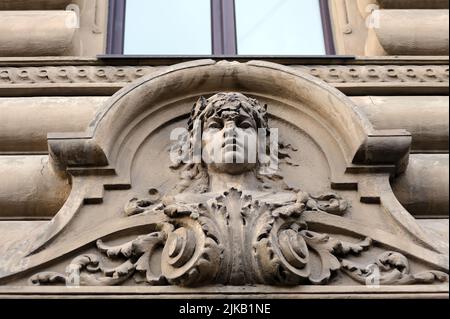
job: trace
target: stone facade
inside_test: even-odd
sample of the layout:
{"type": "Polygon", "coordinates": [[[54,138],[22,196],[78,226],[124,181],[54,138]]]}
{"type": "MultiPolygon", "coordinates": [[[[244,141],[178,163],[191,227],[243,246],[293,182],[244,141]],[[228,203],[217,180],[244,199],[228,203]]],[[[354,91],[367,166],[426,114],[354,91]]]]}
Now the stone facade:
{"type": "Polygon", "coordinates": [[[157,298],[176,296],[291,298],[369,297],[448,298],[449,131],[448,72],[448,1],[329,0],[337,54],[357,57],[248,59],[130,58],[126,59],[92,58],[105,52],[108,1],[0,0],[0,297],[40,296],[117,296],[157,298]],[[367,22],[381,24],[374,29],[367,22]],[[78,27],[67,28],[67,21],[78,27]]]}

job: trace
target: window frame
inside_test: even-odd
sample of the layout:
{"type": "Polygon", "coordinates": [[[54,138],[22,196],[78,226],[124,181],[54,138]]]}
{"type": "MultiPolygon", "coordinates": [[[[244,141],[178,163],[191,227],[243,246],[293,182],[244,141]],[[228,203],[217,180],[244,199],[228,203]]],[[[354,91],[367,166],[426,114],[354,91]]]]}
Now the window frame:
{"type": "Polygon", "coordinates": [[[125,28],[126,6],[126,0],[109,0],[108,18],[107,35],[107,44],[106,53],[110,55],[116,55],[114,54],[123,55],[124,53],[125,28]]]}
{"type": "MultiPolygon", "coordinates": [[[[235,0],[211,0],[211,36],[212,56],[239,56],[237,44],[235,4],[235,0]]],[[[106,53],[109,55],[124,55],[125,28],[126,10],[126,0],[109,0],[109,6],[108,23],[107,46],[106,53]]],[[[319,0],[321,17],[326,55],[335,55],[335,51],[334,38],[331,23],[331,19],[328,0],[319,0]]]]}

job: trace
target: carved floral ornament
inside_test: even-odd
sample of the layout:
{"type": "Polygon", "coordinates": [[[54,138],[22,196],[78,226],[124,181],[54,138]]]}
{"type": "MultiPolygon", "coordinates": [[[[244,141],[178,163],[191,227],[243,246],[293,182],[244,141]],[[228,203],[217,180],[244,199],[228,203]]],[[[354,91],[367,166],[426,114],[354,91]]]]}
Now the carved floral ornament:
{"type": "MultiPolygon", "coordinates": [[[[382,182],[405,169],[404,141],[409,136],[389,135],[374,130],[340,93],[307,75],[288,73],[283,67],[269,64],[209,63],[183,65],[142,80],[129,89],[119,92],[96,118],[88,132],[93,138],[78,137],[76,141],[67,137],[49,138],[50,147],[59,167],[73,176],[73,198],[46,229],[40,233],[27,252],[28,264],[24,269],[37,269],[28,278],[32,285],[71,285],[100,286],[125,285],[202,287],[209,285],[267,285],[271,286],[334,285],[337,278],[345,278],[354,284],[402,285],[443,283],[448,281],[448,258],[427,240],[410,218],[406,217],[382,182]],[[278,167],[305,165],[294,160],[294,155],[308,150],[283,142],[283,136],[274,144],[275,128],[271,126],[270,113],[277,112],[254,98],[275,85],[285,88],[284,96],[302,95],[302,106],[317,112],[319,103],[330,103],[328,110],[349,123],[334,123],[335,132],[343,132],[338,143],[344,143],[340,149],[349,154],[350,162],[346,164],[352,171],[375,172],[378,179],[369,180],[369,188],[375,184],[379,199],[377,210],[382,219],[404,229],[400,235],[369,225],[352,218],[362,206],[333,190],[317,195],[289,185],[280,170],[267,169],[267,163],[262,158],[277,160],[278,167]],[[129,131],[130,120],[161,102],[165,95],[151,88],[171,91],[170,81],[181,81],[189,87],[177,86],[179,92],[187,89],[199,92],[195,82],[202,72],[208,72],[209,83],[199,82],[209,94],[201,93],[190,99],[197,100],[187,121],[185,134],[172,143],[169,151],[176,155],[166,165],[167,170],[179,178],[167,189],[151,188],[146,198],[133,197],[133,183],[124,163],[134,163],[130,146],[122,146],[133,138],[122,138],[119,132],[129,131]],[[77,194],[83,192],[84,206],[97,181],[89,185],[89,190],[82,182],[97,175],[103,178],[101,184],[106,191],[117,189],[128,190],[129,200],[117,202],[121,207],[119,215],[114,213],[115,206],[96,205],[96,214],[110,216],[100,223],[77,207],[84,207],[77,194]],[[115,233],[150,224],[149,230],[124,241],[108,242],[115,233]],[[384,145],[396,145],[388,164],[380,161],[376,142],[381,139],[384,145]],[[52,260],[47,256],[66,256],[66,270],[40,266],[52,260]],[[88,159],[72,155],[74,144],[83,143],[83,151],[91,154],[88,159]],[[110,178],[119,180],[114,185],[106,174],[120,163],[121,170],[110,178]],[[90,244],[90,250],[74,256],[70,252],[90,244]],[[270,79],[275,75],[280,83],[258,82],[261,78],[270,79]],[[248,94],[238,93],[236,89],[245,85],[248,94]],[[262,144],[259,139],[259,130],[266,133],[262,144]],[[121,106],[126,105],[127,114],[118,112],[121,106]],[[199,158],[194,152],[198,146],[202,151],[199,158]],[[249,156],[251,148],[257,150],[255,157],[249,156]],[[130,181],[130,189],[124,187],[126,179],[130,181]]],[[[358,185],[357,174],[352,174],[357,182],[332,182],[342,188],[349,187],[346,192],[356,192],[353,185],[358,185]]],[[[336,166],[331,168],[332,179],[340,179],[336,166]]]]}
{"type": "MultiPolygon", "coordinates": [[[[206,100],[202,97],[192,110],[188,125],[189,132],[188,139],[194,139],[194,122],[199,119],[205,149],[209,149],[208,143],[220,143],[223,156],[234,157],[230,162],[212,161],[208,164],[177,161],[172,169],[180,169],[180,184],[176,186],[173,195],[160,197],[157,190],[152,191],[153,199],[141,200],[134,198],[125,206],[124,213],[128,217],[140,214],[164,214],[170,219],[158,225],[158,230],[118,246],[108,246],[101,240],[96,241],[98,250],[109,258],[122,258],[125,262],[114,268],[105,268],[96,254],[78,256],[72,261],[68,269],[76,271],[82,285],[116,285],[124,282],[133,276],[137,282],[144,282],[150,285],[167,285],[196,286],[213,284],[234,285],[257,284],[278,285],[327,284],[338,269],[362,283],[367,283],[373,273],[370,269],[345,259],[347,255],[358,255],[371,247],[372,241],[369,237],[360,241],[348,242],[334,238],[328,234],[315,232],[308,229],[308,223],[302,219],[303,212],[344,215],[349,203],[334,193],[314,197],[305,192],[292,190],[282,183],[282,177],[258,175],[260,163],[252,163],[245,156],[246,149],[238,142],[241,134],[256,134],[256,129],[261,128],[269,129],[266,110],[259,102],[238,93],[220,93],[206,100]],[[162,246],[161,273],[156,275],[151,268],[151,261],[158,246],[162,246]],[[236,182],[246,190],[239,190],[233,187],[225,191],[220,189],[225,179],[230,183],[236,182]],[[222,180],[214,185],[213,174],[219,175],[222,180]],[[269,184],[264,182],[264,178],[279,182],[269,184]],[[263,191],[278,188],[276,194],[263,191]],[[246,182],[242,182],[240,175],[245,175],[246,182]]],[[[403,284],[430,283],[447,280],[447,274],[437,271],[427,271],[412,275],[406,256],[395,252],[385,252],[375,262],[380,278],[372,278],[383,284],[403,284]]],[[[70,276],[48,272],[34,275],[30,281],[35,284],[59,283],[70,283],[70,276]]],[[[185,137],[175,148],[182,149],[187,141],[185,137]]]]}
{"type": "MultiPolygon", "coordinates": [[[[114,268],[106,268],[101,265],[99,256],[95,254],[77,256],[69,265],[67,274],[51,272],[38,273],[30,278],[31,284],[53,284],[60,283],[92,286],[121,284],[133,276],[136,282],[152,285],[166,285],[197,286],[214,284],[235,285],[257,284],[276,285],[327,284],[335,273],[340,270],[362,284],[378,283],[389,285],[428,284],[448,281],[448,274],[438,271],[428,271],[412,274],[407,258],[399,253],[390,251],[383,253],[372,265],[362,266],[345,259],[348,254],[358,255],[370,248],[372,241],[370,237],[355,243],[338,240],[327,234],[310,231],[301,216],[304,211],[319,210],[318,203],[307,194],[300,192],[296,201],[289,204],[269,204],[253,200],[252,195],[245,195],[236,189],[231,189],[207,204],[191,204],[189,208],[176,206],[166,206],[163,212],[170,215],[171,221],[160,226],[161,230],[142,236],[119,246],[108,246],[98,239],[97,248],[109,258],[121,258],[126,261],[114,268]],[[151,270],[150,261],[157,246],[164,246],[161,263],[162,273],[157,275],[151,270]]],[[[345,201],[337,199],[334,194],[324,197],[331,198],[325,206],[334,201],[339,201],[341,206],[346,206],[345,201]]],[[[144,214],[151,214],[163,207],[144,210],[144,214]]]]}

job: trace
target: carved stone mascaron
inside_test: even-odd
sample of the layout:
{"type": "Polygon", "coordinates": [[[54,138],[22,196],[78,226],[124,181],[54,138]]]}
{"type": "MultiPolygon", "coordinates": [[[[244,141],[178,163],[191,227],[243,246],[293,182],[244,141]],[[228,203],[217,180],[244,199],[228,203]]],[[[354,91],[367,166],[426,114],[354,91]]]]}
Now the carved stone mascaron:
{"type": "Polygon", "coordinates": [[[387,286],[389,291],[415,292],[413,287],[394,287],[417,284],[427,291],[448,291],[448,252],[432,241],[395,197],[389,183],[407,168],[412,135],[403,130],[376,130],[347,97],[326,83],[303,71],[259,61],[245,63],[203,60],[179,65],[148,74],[117,93],[97,114],[85,133],[50,134],[48,140],[52,164],[56,172],[70,176],[72,191],[67,201],[52,221],[15,240],[0,247],[0,285],[21,287],[45,292],[48,285],[69,286],[92,286],[99,291],[107,286],[138,286],[146,291],[159,294],[164,288],[181,286],[200,291],[212,286],[264,286],[269,292],[277,286],[310,288],[325,285],[330,293],[336,288],[360,286],[358,291],[367,292],[365,285],[387,286]],[[253,163],[246,152],[262,128],[268,141],[257,150],[278,161],[278,171],[258,158],[253,163]],[[170,140],[171,131],[182,126],[188,129],[175,140],[170,140]],[[199,161],[191,161],[199,144],[204,152],[199,161]],[[220,149],[222,158],[233,161],[218,161],[211,152],[220,149]],[[274,132],[279,132],[279,140],[273,143],[274,132]],[[240,143],[240,138],[251,142],[240,143]]]}
{"type": "MultiPolygon", "coordinates": [[[[368,283],[375,268],[379,273],[378,281],[382,284],[403,284],[430,283],[447,280],[447,275],[439,271],[429,271],[412,274],[406,257],[397,252],[386,251],[369,267],[359,265],[345,258],[350,255],[357,256],[372,247],[372,238],[355,235],[352,241],[340,240],[327,233],[311,231],[304,216],[317,214],[343,216],[350,204],[338,195],[331,193],[315,197],[301,191],[270,191],[240,190],[233,187],[221,193],[212,193],[207,191],[211,186],[210,175],[215,174],[212,167],[201,163],[192,175],[192,164],[186,164],[190,183],[202,176],[206,185],[194,188],[185,187],[175,195],[161,197],[156,189],[151,191],[152,198],[145,200],[134,198],[125,205],[124,214],[128,219],[140,215],[164,214],[168,217],[166,221],[157,225],[157,230],[115,247],[107,245],[101,240],[97,241],[98,250],[109,258],[123,259],[123,263],[116,267],[108,268],[101,265],[99,257],[93,254],[81,255],[72,261],[68,269],[76,272],[82,285],[115,285],[123,283],[133,276],[136,282],[157,285],[198,286],[216,284],[237,286],[258,284],[287,286],[311,284],[318,285],[327,284],[339,270],[362,284],[368,283]],[[158,247],[164,247],[160,258],[161,274],[154,274],[150,265],[158,247]],[[206,169],[206,177],[198,172],[206,169]]],[[[188,124],[189,130],[193,131],[195,119],[201,119],[203,135],[207,129],[208,117],[224,117],[223,121],[239,122],[238,118],[244,114],[254,118],[257,127],[267,127],[266,110],[256,101],[236,93],[223,93],[206,100],[202,99],[195,105],[188,124]]],[[[37,274],[30,279],[33,284],[65,283],[70,285],[71,275],[48,272],[37,274]]],[[[237,166],[246,165],[234,162],[225,164],[219,170],[233,176],[237,166]]],[[[222,130],[226,130],[225,125],[214,123],[214,133],[220,135],[222,130]]]]}

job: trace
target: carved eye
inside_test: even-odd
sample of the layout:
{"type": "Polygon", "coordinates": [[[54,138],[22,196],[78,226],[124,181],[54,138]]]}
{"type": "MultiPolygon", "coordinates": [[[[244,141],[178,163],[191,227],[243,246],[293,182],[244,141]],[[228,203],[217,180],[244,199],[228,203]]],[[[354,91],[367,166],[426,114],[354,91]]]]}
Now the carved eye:
{"type": "Polygon", "coordinates": [[[209,123],[207,128],[210,129],[222,129],[223,127],[224,126],[220,123],[215,121],[213,122],[211,122],[210,125],[209,123]]]}
{"type": "Polygon", "coordinates": [[[250,122],[246,121],[244,121],[240,123],[239,126],[240,128],[244,129],[248,129],[253,128],[253,126],[250,122]]]}

